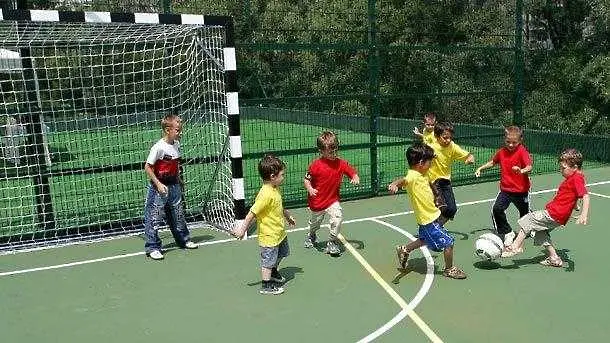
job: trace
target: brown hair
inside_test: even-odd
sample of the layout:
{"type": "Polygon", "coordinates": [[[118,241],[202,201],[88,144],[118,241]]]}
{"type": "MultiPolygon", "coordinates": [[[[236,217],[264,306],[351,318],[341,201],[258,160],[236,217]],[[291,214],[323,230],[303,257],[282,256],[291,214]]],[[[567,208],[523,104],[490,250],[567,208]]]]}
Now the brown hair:
{"type": "Polygon", "coordinates": [[[519,137],[519,139],[523,139],[523,132],[521,128],[513,125],[514,126],[509,126],[505,128],[505,134],[506,136],[510,134],[518,135],[519,137]]]}
{"type": "Polygon", "coordinates": [[[169,113],[165,115],[161,121],[161,126],[164,133],[167,129],[173,126],[173,124],[177,122],[177,123],[181,122],[181,118],[178,115],[169,113]]]}
{"type": "Polygon", "coordinates": [[[436,123],[434,129],[434,135],[438,137],[440,137],[445,131],[449,131],[453,137],[454,133],[454,129],[453,125],[449,122],[439,122],[441,123],[436,123]]]}
{"type": "Polygon", "coordinates": [[[278,175],[281,171],[285,169],[285,165],[283,161],[277,157],[271,154],[267,154],[259,161],[258,168],[259,174],[264,181],[269,181],[272,175],[278,175]]]}
{"type": "Polygon", "coordinates": [[[582,168],[583,158],[582,154],[577,150],[573,148],[568,148],[561,153],[559,157],[559,162],[565,162],[570,168],[576,167],[580,170],[582,168]]]}
{"type": "Polygon", "coordinates": [[[424,119],[432,119],[436,120],[436,114],[433,112],[427,112],[426,114],[425,112],[424,119]]]}
{"type": "Polygon", "coordinates": [[[339,144],[337,137],[332,131],[324,131],[318,136],[317,141],[317,146],[319,150],[335,150],[338,148],[339,144]]]}

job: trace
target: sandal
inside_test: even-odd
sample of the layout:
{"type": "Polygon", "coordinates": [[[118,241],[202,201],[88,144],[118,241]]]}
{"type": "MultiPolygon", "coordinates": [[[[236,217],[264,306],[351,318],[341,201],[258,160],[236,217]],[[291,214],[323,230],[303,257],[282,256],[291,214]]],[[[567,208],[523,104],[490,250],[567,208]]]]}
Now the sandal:
{"type": "Polygon", "coordinates": [[[398,260],[399,265],[397,269],[400,271],[404,271],[406,269],[408,261],[409,254],[407,251],[406,245],[397,245],[395,249],[397,254],[398,260]]]}
{"type": "Polygon", "coordinates": [[[521,248],[513,248],[510,246],[506,246],[508,247],[505,247],[501,254],[501,257],[504,258],[510,257],[514,256],[523,252],[523,249],[521,248]]]}
{"type": "Polygon", "coordinates": [[[455,266],[451,266],[453,267],[447,268],[443,271],[443,275],[446,277],[456,279],[465,279],[468,277],[467,276],[462,270],[455,266]]]}
{"type": "Polygon", "coordinates": [[[555,267],[561,268],[562,266],[563,268],[563,262],[560,258],[554,259],[550,259],[552,258],[548,257],[538,263],[544,266],[555,267]]]}

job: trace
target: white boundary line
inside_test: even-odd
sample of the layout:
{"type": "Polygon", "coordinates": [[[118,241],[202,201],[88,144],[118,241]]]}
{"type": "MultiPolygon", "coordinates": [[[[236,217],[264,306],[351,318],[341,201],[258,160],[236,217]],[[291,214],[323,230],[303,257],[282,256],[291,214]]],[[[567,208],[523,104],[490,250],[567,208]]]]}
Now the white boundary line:
{"type": "Polygon", "coordinates": [[[610,199],[610,196],[597,193],[591,192],[588,193],[596,196],[610,199]]]}
{"type": "MultiPolygon", "coordinates": [[[[26,269],[4,272],[0,272],[0,277],[22,274],[33,272],[57,269],[81,265],[94,263],[142,255],[144,255],[144,252],[134,252],[136,253],[131,253],[100,258],[55,265],[26,269]]],[[[405,211],[407,212],[402,212],[370,217],[361,218],[344,221],[345,224],[372,220],[375,219],[381,219],[403,215],[413,214],[413,211],[405,211]]],[[[462,203],[458,204],[458,206],[465,206],[495,201],[495,198],[490,198],[481,200],[462,203]]],[[[227,242],[235,239],[227,239],[198,243],[201,246],[227,242]]],[[[531,195],[536,194],[540,194],[553,192],[558,189],[554,189],[540,190],[541,191],[530,192],[531,195]]],[[[587,186],[593,186],[597,185],[610,184],[610,181],[603,181],[594,183],[587,184],[587,186]]],[[[306,230],[307,227],[287,230],[289,232],[293,232],[306,230]]],[[[256,235],[252,235],[251,238],[257,237],[256,235]]]]}
{"type": "MultiPolygon", "coordinates": [[[[390,329],[407,316],[411,317],[413,321],[424,333],[432,342],[439,343],[443,342],[414,311],[414,309],[428,292],[431,287],[434,276],[434,261],[429,251],[426,247],[421,247],[422,252],[426,260],[427,269],[424,282],[416,295],[408,304],[370,265],[353,247],[353,246],[339,234],[339,237],[348,250],[353,255],[390,296],[402,309],[396,316],[375,331],[358,341],[358,343],[363,343],[372,341],[390,329]]],[[[377,219],[370,220],[390,228],[405,236],[415,242],[415,237],[406,231],[396,226],[377,219]]]]}

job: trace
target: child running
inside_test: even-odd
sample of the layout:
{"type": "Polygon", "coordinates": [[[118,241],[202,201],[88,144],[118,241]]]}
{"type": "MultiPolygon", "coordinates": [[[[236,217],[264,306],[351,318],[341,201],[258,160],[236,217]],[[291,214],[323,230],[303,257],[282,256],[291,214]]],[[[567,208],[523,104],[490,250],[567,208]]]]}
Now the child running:
{"type": "Polygon", "coordinates": [[[457,211],[457,207],[454,194],[451,183],[452,165],[455,160],[462,160],[466,164],[471,164],[475,161],[473,155],[453,142],[454,128],[452,124],[447,122],[436,123],[434,130],[436,140],[428,146],[432,147],[436,156],[433,160],[427,175],[429,179],[435,198],[435,203],[441,211],[441,215],[438,222],[443,225],[449,220],[453,219],[457,211]]]}
{"type": "Polygon", "coordinates": [[[258,233],[258,240],[260,248],[262,283],[260,294],[269,295],[276,295],[284,292],[282,285],[287,280],[278,272],[278,267],[282,259],[290,254],[284,219],[293,227],[296,223],[288,210],[283,208],[282,196],[279,187],[284,182],[285,165],[283,161],[272,155],[266,155],[259,163],[258,168],[263,184],[257,195],[254,203],[240,227],[234,229],[232,233],[236,238],[241,239],[244,235],[252,220],[256,218],[258,233]]]}
{"type": "Polygon", "coordinates": [[[564,179],[559,186],[557,192],[551,201],[547,203],[544,210],[535,211],[528,214],[518,220],[521,229],[512,244],[504,249],[501,257],[510,257],[523,252],[524,239],[531,231],[535,231],[534,245],[539,246],[541,245],[546,248],[548,255],[540,264],[553,267],[563,267],[563,261],[557,253],[550,236],[550,232],[557,227],[566,224],[569,219],[578,199],[582,199],[582,210],[575,223],[586,225],[587,221],[590,201],[582,168],[583,157],[581,153],[575,149],[566,149],[559,157],[560,170],[564,179]]]}
{"type": "Polygon", "coordinates": [[[326,214],[328,214],[330,227],[329,232],[329,239],[326,246],[325,252],[333,256],[339,256],[341,252],[340,243],[337,237],[340,232],[343,215],[340,203],[340,187],[344,175],[349,177],[351,183],[357,185],[360,181],[356,170],[346,160],[339,158],[337,154],[339,143],[337,136],[332,131],[323,131],[317,139],[317,146],[321,156],[312,162],[304,178],[304,186],[308,193],[308,206],[310,210],[309,230],[304,243],[304,248],[310,248],[314,246],[317,238],[316,234],[326,214]]]}
{"type": "Polygon", "coordinates": [[[511,244],[516,236],[507,220],[505,211],[511,203],[515,205],[519,212],[519,217],[525,216],[529,211],[529,197],[530,183],[529,174],[532,169],[532,160],[529,153],[523,144],[523,137],[522,130],[516,126],[510,126],[505,129],[505,145],[495,153],[492,159],[478,168],[475,172],[475,177],[480,177],[483,170],[490,168],[498,164],[500,165],[500,189],[492,209],[492,223],[498,236],[504,241],[504,245],[507,246],[511,244]]]}
{"type": "Polygon", "coordinates": [[[453,264],[453,255],[454,238],[449,235],[438,220],[442,212],[434,204],[434,197],[427,178],[424,176],[428,171],[435,156],[432,148],[422,143],[417,143],[407,149],[406,158],[409,165],[409,169],[406,176],[397,179],[387,187],[390,192],[395,193],[401,188],[405,189],[414,212],[419,228],[419,238],[409,244],[396,246],[399,264],[398,271],[405,271],[409,255],[412,251],[425,245],[430,249],[437,252],[443,251],[445,266],[443,273],[444,276],[455,279],[464,279],[468,276],[459,268],[453,264]]]}

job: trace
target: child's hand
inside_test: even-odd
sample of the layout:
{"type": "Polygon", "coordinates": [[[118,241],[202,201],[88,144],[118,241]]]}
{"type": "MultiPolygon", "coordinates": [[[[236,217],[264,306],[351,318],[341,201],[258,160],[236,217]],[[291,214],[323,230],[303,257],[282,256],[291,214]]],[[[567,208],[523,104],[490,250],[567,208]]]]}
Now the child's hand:
{"type": "Polygon", "coordinates": [[[587,221],[588,221],[587,217],[583,212],[580,216],[579,214],[577,221],[576,219],[576,224],[578,224],[587,225],[587,221]]]}
{"type": "Polygon", "coordinates": [[[235,228],[231,231],[231,235],[235,237],[235,238],[239,240],[243,239],[243,238],[245,234],[245,228],[235,228]]]}
{"type": "Polygon", "coordinates": [[[291,227],[294,227],[296,225],[296,221],[292,215],[290,215],[286,217],[286,220],[291,227]]]}
{"type": "Polygon", "coordinates": [[[475,174],[475,178],[476,176],[477,178],[481,176],[481,172],[480,168],[476,170],[474,174],[475,174]]]}
{"type": "Polygon", "coordinates": [[[475,161],[475,159],[473,155],[471,153],[466,159],[464,163],[467,164],[473,164],[475,161]]]}
{"type": "Polygon", "coordinates": [[[158,183],[156,187],[159,193],[164,194],[164,195],[168,193],[168,189],[167,186],[161,183],[158,183]]]}
{"type": "Polygon", "coordinates": [[[413,132],[416,135],[421,136],[422,134],[419,130],[419,128],[418,127],[414,127],[413,132]]]}
{"type": "Polygon", "coordinates": [[[309,190],[308,188],[308,193],[310,196],[314,197],[318,194],[318,190],[314,188],[310,188],[309,190]]]}
{"type": "Polygon", "coordinates": [[[359,176],[356,174],[350,181],[350,183],[355,185],[359,185],[360,181],[359,176]]]}
{"type": "Polygon", "coordinates": [[[392,193],[394,194],[398,192],[398,186],[392,183],[388,185],[388,190],[392,193]]]}
{"type": "Polygon", "coordinates": [[[513,166],[512,169],[515,173],[517,173],[521,174],[521,168],[518,166],[513,166]]]}

